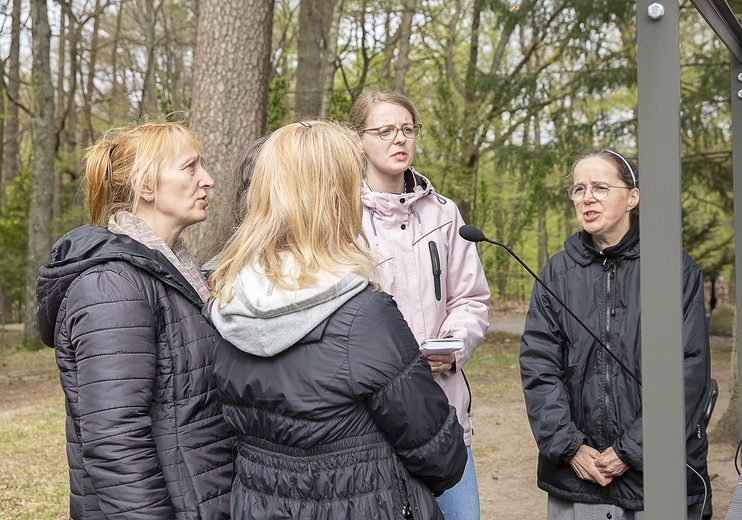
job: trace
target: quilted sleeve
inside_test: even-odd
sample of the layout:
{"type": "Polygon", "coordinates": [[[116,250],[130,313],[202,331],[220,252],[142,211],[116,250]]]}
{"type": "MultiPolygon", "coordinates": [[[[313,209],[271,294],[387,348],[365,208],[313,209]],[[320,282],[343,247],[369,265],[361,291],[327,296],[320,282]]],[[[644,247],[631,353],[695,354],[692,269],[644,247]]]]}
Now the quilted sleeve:
{"type": "Polygon", "coordinates": [[[360,394],[368,394],[368,406],[377,424],[387,435],[408,472],[427,484],[434,493],[440,493],[456,484],[463,473],[467,458],[462,428],[458,422],[454,408],[449,405],[445,394],[432,377],[428,363],[421,355],[415,338],[390,297],[379,293],[367,300],[353,324],[349,340],[352,379],[360,394]]]}
{"type": "Polygon", "coordinates": [[[150,412],[155,384],[157,327],[155,315],[144,291],[119,272],[104,269],[90,271],[79,278],[68,294],[68,310],[65,324],[74,350],[77,370],[79,419],[85,470],[89,474],[102,510],[107,518],[143,519],[148,518],[174,518],[174,510],[167,491],[153,436],[150,412]]]}

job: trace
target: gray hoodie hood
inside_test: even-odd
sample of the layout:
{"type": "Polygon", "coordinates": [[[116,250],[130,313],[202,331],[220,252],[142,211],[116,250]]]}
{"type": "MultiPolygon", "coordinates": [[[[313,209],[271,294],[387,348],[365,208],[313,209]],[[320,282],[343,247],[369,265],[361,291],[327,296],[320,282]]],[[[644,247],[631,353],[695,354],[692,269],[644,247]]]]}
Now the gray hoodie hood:
{"type": "Polygon", "coordinates": [[[312,286],[296,290],[284,290],[269,282],[260,269],[253,267],[244,267],[234,282],[235,296],[222,310],[213,302],[210,309],[212,322],[222,337],[239,349],[250,354],[263,357],[272,357],[296,344],[352,297],[362,291],[369,283],[368,278],[356,273],[341,275],[326,275],[312,286]]]}

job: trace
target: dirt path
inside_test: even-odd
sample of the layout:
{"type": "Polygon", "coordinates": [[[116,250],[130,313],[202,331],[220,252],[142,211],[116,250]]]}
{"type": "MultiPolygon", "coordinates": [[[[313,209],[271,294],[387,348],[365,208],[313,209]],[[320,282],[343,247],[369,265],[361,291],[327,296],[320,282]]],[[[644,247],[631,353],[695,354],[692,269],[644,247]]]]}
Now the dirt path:
{"type": "MultiPolygon", "coordinates": [[[[493,317],[490,333],[506,338],[501,342],[509,357],[507,362],[498,364],[502,370],[483,379],[478,377],[473,384],[473,407],[475,434],[473,444],[478,478],[483,519],[514,520],[545,518],[546,496],[536,485],[536,473],[537,449],[528,424],[517,365],[517,347],[522,329],[518,329],[524,318],[523,314],[512,313],[504,317],[493,317]]],[[[713,496],[714,519],[724,518],[739,478],[734,465],[735,444],[712,443],[709,448],[708,464],[713,496]]],[[[718,401],[708,429],[712,430],[729,404],[729,367],[731,339],[713,337],[712,342],[712,377],[716,379],[720,390],[718,401]]]]}
{"type": "MultiPolygon", "coordinates": [[[[520,317],[508,319],[493,319],[494,328],[510,326],[507,333],[491,331],[487,345],[476,355],[488,357],[480,369],[467,371],[473,394],[473,446],[477,468],[483,520],[521,520],[545,518],[546,494],[536,487],[536,463],[537,451],[527,421],[520,383],[517,359],[519,336],[517,328],[520,317]]],[[[62,394],[51,349],[39,353],[5,356],[0,366],[0,422],[19,416],[18,410],[45,403],[53,407],[62,407],[62,394]]],[[[714,518],[724,518],[738,479],[734,464],[735,445],[711,444],[708,465],[712,477],[714,518]]],[[[716,339],[713,343],[712,375],[719,383],[720,395],[711,426],[718,420],[728,403],[729,364],[731,340],[716,339]]],[[[64,433],[60,418],[58,446],[58,456],[52,459],[16,461],[21,465],[35,464],[50,474],[65,476],[67,470],[64,457],[64,433]]],[[[0,509],[0,518],[29,518],[19,515],[3,516],[3,505],[0,509]]],[[[21,503],[23,497],[14,496],[12,501],[21,503]]]]}

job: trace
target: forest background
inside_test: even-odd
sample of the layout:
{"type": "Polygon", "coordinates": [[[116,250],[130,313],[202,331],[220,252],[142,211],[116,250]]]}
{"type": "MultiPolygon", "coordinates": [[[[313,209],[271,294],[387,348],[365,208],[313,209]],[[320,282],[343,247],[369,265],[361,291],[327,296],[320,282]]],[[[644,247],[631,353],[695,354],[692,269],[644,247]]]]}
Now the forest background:
{"type": "MultiPolygon", "coordinates": [[[[51,244],[65,232],[89,221],[80,187],[84,149],[108,129],[148,120],[168,120],[188,123],[204,140],[207,168],[215,180],[209,219],[186,236],[191,247],[202,259],[213,251],[209,240],[224,218],[232,165],[249,142],[286,123],[311,116],[345,121],[352,99],[366,88],[397,89],[412,99],[420,109],[423,132],[418,140],[415,167],[458,204],[465,220],[512,248],[537,272],[579,227],[566,192],[570,163],[585,149],[610,146],[637,161],[636,1],[607,0],[149,0],[0,0],[0,274],[0,323],[24,322],[24,347],[40,347],[35,325],[35,283],[39,266],[48,262],[51,244]]],[[[689,1],[680,1],[683,245],[712,281],[732,278],[734,246],[730,114],[729,54],[689,1]]],[[[506,306],[527,300],[534,280],[501,249],[493,247],[480,249],[495,303],[506,306]]],[[[730,1],[736,13],[742,12],[742,1],[730,1]]],[[[639,177],[663,172],[643,172],[639,163],[639,177]]]]}

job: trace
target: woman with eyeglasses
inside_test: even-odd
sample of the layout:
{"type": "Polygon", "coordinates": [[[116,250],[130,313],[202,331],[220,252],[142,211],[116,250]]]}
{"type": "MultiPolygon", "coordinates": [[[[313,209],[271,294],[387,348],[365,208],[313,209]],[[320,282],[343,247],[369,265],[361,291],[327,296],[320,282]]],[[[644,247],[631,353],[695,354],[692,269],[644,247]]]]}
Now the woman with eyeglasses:
{"type": "MultiPolygon", "coordinates": [[[[538,448],[538,486],[548,493],[547,519],[643,519],[643,470],[640,310],[640,250],[638,217],[634,213],[640,198],[637,169],[631,161],[614,150],[604,149],[582,153],[572,165],[572,185],[567,190],[582,230],[565,241],[565,249],[552,257],[545,267],[541,278],[614,354],[616,359],[602,349],[592,336],[539,284],[534,285],[520,350],[520,371],[529,420],[538,448]]],[[[702,273],[695,262],[682,252],[683,282],[684,341],[688,518],[698,518],[711,496],[706,462],[707,448],[705,408],[710,382],[710,359],[702,273]]]]}
{"type": "Polygon", "coordinates": [[[427,339],[455,337],[463,341],[463,349],[451,354],[434,354],[426,357],[435,379],[457,411],[468,453],[467,467],[461,481],[437,499],[445,519],[478,519],[480,514],[478,489],[471,449],[471,394],[462,368],[481,342],[488,325],[489,289],[475,245],[459,237],[458,230],[464,222],[454,202],[436,192],[430,181],[411,166],[421,128],[417,110],[411,101],[398,92],[373,90],[362,93],[354,102],[349,113],[349,122],[359,133],[366,161],[365,180],[362,190],[364,209],[363,228],[376,258],[383,289],[393,297],[419,343],[427,339]]]}

